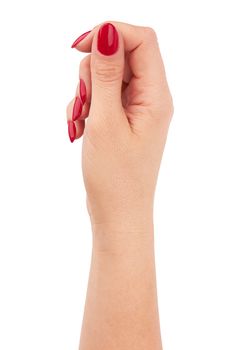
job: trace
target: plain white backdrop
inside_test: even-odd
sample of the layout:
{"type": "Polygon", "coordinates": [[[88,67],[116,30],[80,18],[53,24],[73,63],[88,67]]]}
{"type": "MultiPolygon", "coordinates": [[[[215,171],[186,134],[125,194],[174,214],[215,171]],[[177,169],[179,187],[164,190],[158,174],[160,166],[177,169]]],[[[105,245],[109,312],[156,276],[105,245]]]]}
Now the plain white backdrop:
{"type": "Polygon", "coordinates": [[[153,27],[157,32],[170,86],[174,100],[175,111],[162,164],[156,195],[155,212],[156,258],[161,325],[164,350],[184,349],[189,350],[243,350],[243,187],[242,183],[243,175],[243,54],[242,37],[243,29],[241,1],[208,0],[120,1],[43,0],[39,1],[21,0],[4,0],[0,6],[0,34],[1,38],[0,71],[0,340],[0,350],[73,350],[78,347],[91,250],[91,235],[80,163],[81,142],[70,143],[67,134],[66,105],[73,97],[78,81],[78,66],[83,55],[69,47],[76,37],[101,22],[115,20],[153,27]]]}

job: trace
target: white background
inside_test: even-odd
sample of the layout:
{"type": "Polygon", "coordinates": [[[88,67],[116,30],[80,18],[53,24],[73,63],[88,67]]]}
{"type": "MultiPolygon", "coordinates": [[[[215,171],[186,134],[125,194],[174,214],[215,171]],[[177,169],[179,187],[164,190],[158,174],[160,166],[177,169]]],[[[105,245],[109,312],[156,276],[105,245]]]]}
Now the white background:
{"type": "Polygon", "coordinates": [[[155,214],[157,269],[161,324],[164,350],[184,349],[189,350],[243,350],[243,285],[242,280],[243,254],[243,212],[242,160],[243,142],[243,60],[242,37],[243,29],[241,1],[208,0],[122,1],[56,1],[4,0],[0,6],[0,63],[0,264],[0,350],[22,349],[27,350],[77,350],[91,253],[91,237],[80,164],[81,141],[71,144],[68,139],[65,111],[66,105],[73,96],[78,82],[78,66],[82,55],[69,47],[77,36],[103,21],[115,20],[154,27],[157,32],[170,86],[174,100],[175,110],[158,183],[155,214]]]}

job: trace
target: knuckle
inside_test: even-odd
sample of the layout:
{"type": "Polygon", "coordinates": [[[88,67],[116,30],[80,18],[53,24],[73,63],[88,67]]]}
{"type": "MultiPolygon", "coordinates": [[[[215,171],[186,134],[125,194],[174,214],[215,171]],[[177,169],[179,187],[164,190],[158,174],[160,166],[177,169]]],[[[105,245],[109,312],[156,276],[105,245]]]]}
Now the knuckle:
{"type": "Polygon", "coordinates": [[[174,108],[172,96],[171,97],[170,91],[167,96],[163,98],[163,99],[161,107],[162,113],[164,117],[165,118],[170,120],[172,117],[174,112],[174,108]]]}
{"type": "Polygon", "coordinates": [[[171,96],[170,95],[167,97],[162,99],[161,103],[160,103],[156,106],[154,110],[153,117],[156,121],[157,124],[157,121],[161,121],[162,124],[166,121],[170,122],[172,118],[174,111],[173,101],[171,96]]]}
{"type": "Polygon", "coordinates": [[[170,107],[170,118],[171,120],[174,114],[174,106],[173,101],[170,107]]]}
{"type": "Polygon", "coordinates": [[[73,101],[75,101],[74,100],[70,101],[66,107],[66,114],[68,120],[70,117],[73,105],[73,101]]]}
{"type": "Polygon", "coordinates": [[[150,27],[144,27],[144,35],[150,40],[157,41],[157,35],[154,29],[150,27]]]}
{"type": "Polygon", "coordinates": [[[81,70],[85,69],[89,68],[90,60],[91,55],[89,55],[87,56],[80,61],[79,67],[79,71],[83,71],[81,70]]]}
{"type": "Polygon", "coordinates": [[[170,94],[169,101],[169,111],[168,109],[170,120],[173,116],[174,112],[174,105],[172,96],[170,94]]]}
{"type": "Polygon", "coordinates": [[[172,97],[170,96],[167,101],[164,105],[164,108],[163,113],[164,111],[164,116],[170,120],[172,119],[174,112],[174,107],[172,97]]]}
{"type": "Polygon", "coordinates": [[[123,73],[121,65],[115,63],[107,62],[96,62],[96,63],[94,67],[94,71],[95,75],[99,81],[104,82],[112,82],[121,79],[123,73]]]}
{"type": "Polygon", "coordinates": [[[84,68],[84,64],[82,60],[79,65],[79,72],[81,72],[84,68]]]}

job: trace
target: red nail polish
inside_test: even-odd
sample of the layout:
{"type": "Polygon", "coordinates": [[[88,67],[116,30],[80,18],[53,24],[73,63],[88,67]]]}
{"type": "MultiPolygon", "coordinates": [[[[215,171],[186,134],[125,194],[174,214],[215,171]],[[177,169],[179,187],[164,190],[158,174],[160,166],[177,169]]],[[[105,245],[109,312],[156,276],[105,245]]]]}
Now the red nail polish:
{"type": "Polygon", "coordinates": [[[98,49],[101,53],[108,56],[113,54],[118,50],[119,38],[118,33],[115,27],[110,23],[106,23],[99,29],[98,38],[98,44],[97,42],[98,49]]]}
{"type": "Polygon", "coordinates": [[[79,44],[91,31],[89,31],[84,33],[76,39],[72,45],[71,48],[73,48],[79,44]]]}
{"type": "Polygon", "coordinates": [[[85,126],[85,121],[84,120],[80,123],[79,127],[80,125],[80,136],[82,136],[84,132],[85,126]]]}
{"type": "Polygon", "coordinates": [[[72,144],[75,139],[76,137],[76,127],[74,122],[72,121],[68,121],[68,132],[71,143],[72,141],[72,144]]]}
{"type": "Polygon", "coordinates": [[[80,79],[80,84],[79,88],[80,92],[80,97],[82,101],[83,105],[86,101],[86,87],[85,83],[83,79],[80,79]]]}
{"type": "Polygon", "coordinates": [[[78,97],[76,97],[75,100],[73,107],[72,120],[74,121],[76,120],[81,116],[83,103],[82,102],[80,98],[78,97]]]}

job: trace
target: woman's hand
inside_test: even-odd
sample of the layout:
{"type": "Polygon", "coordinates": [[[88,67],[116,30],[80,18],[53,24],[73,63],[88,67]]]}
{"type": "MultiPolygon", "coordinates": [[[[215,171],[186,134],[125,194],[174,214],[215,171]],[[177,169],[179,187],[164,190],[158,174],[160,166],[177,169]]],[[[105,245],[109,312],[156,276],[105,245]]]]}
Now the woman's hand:
{"type": "Polygon", "coordinates": [[[82,158],[83,171],[87,197],[88,207],[93,227],[115,227],[120,231],[135,231],[144,230],[152,221],[153,198],[161,159],[173,110],[172,98],[169,90],[155,32],[150,28],[133,26],[128,24],[112,22],[100,25],[77,39],[73,46],[81,52],[92,52],[81,61],[80,68],[80,82],[77,88],[76,97],[67,107],[69,134],[71,141],[84,135],[82,158]]]}
{"type": "Polygon", "coordinates": [[[71,142],[84,134],[82,161],[84,178],[87,194],[88,205],[93,231],[93,249],[89,281],[79,350],[92,349],[128,349],[132,350],[145,349],[162,350],[158,312],[155,272],[153,240],[153,199],[160,163],[173,110],[171,98],[155,33],[151,28],[137,27],[120,23],[106,23],[95,28],[90,32],[86,33],[76,40],[72,46],[83,52],[92,52],[81,61],[80,70],[80,82],[77,88],[75,99],[68,105],[68,129],[71,142]]]}

